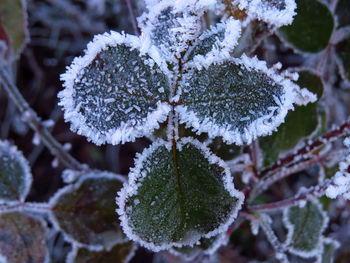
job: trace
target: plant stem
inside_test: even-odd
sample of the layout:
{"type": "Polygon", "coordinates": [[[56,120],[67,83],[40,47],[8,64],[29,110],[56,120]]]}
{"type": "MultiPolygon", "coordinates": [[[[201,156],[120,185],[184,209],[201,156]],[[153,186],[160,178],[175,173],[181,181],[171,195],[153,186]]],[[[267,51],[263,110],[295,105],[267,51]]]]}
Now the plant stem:
{"type": "Polygon", "coordinates": [[[332,179],[328,179],[323,182],[322,184],[311,187],[298,194],[291,198],[290,198],[280,201],[267,204],[258,205],[250,206],[248,207],[248,211],[253,212],[262,212],[278,210],[286,208],[292,206],[296,205],[299,201],[303,200],[307,200],[312,197],[319,197],[323,195],[328,187],[333,184],[333,177],[332,179]]]}
{"type": "Polygon", "coordinates": [[[340,126],[321,136],[314,140],[308,140],[303,147],[291,154],[281,159],[271,166],[263,170],[259,173],[259,177],[263,177],[273,173],[273,172],[286,166],[294,162],[304,158],[314,151],[318,149],[326,144],[335,140],[340,136],[346,135],[350,130],[350,119],[349,119],[340,126]]]}
{"type": "Polygon", "coordinates": [[[51,210],[52,209],[50,205],[46,203],[42,203],[24,202],[19,202],[15,201],[13,202],[9,202],[5,204],[1,204],[0,207],[0,212],[11,212],[20,211],[39,212],[45,212],[45,213],[51,210]]]}
{"type": "Polygon", "coordinates": [[[286,168],[282,168],[279,172],[275,173],[270,176],[266,176],[260,180],[258,182],[253,188],[250,193],[248,201],[248,203],[252,202],[256,196],[265,190],[269,188],[268,187],[276,182],[281,180],[291,175],[304,170],[320,162],[328,156],[327,154],[323,154],[323,155],[312,158],[303,162],[298,163],[290,167],[286,168]]]}
{"type": "Polygon", "coordinates": [[[8,76],[5,70],[0,65],[0,80],[3,84],[3,86],[6,91],[8,95],[13,101],[19,110],[25,118],[25,120],[34,131],[40,135],[40,138],[53,155],[60,159],[69,169],[82,171],[87,169],[86,166],[81,164],[68,153],[63,147],[51,134],[46,127],[42,124],[40,119],[21,94],[18,89],[8,76]]]}

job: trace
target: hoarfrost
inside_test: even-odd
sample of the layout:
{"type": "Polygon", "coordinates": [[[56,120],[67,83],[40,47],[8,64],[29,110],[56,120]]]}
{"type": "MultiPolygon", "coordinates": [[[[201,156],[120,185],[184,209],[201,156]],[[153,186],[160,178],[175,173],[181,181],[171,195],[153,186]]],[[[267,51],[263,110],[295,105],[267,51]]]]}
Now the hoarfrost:
{"type": "Polygon", "coordinates": [[[163,72],[165,68],[159,60],[156,50],[136,37],[115,32],[95,36],[94,40],[89,43],[84,56],[75,58],[72,64],[61,77],[64,82],[65,89],[58,94],[60,101],[59,105],[63,106],[65,120],[71,122],[71,129],[86,137],[98,145],[107,142],[113,144],[117,144],[135,140],[135,138],[151,134],[153,130],[159,127],[159,122],[165,121],[171,106],[162,102],[168,100],[169,92],[169,86],[168,79],[163,72]],[[163,88],[163,92],[158,91],[163,88]]]}
{"type": "Polygon", "coordinates": [[[350,200],[350,137],[347,137],[344,141],[344,145],[348,148],[347,155],[343,161],[339,163],[339,171],[334,175],[333,179],[333,183],[327,188],[325,194],[326,192],[327,197],[331,198],[333,199],[338,197],[339,196],[343,196],[346,200],[350,200]]]}
{"type": "Polygon", "coordinates": [[[268,69],[265,62],[244,55],[240,58],[218,59],[212,62],[202,61],[196,64],[197,68],[183,77],[179,91],[180,101],[184,104],[174,108],[179,114],[180,123],[184,123],[198,133],[206,132],[211,137],[222,136],[224,141],[230,144],[234,143],[240,145],[245,142],[250,143],[259,136],[269,135],[283,122],[288,111],[294,109],[293,103],[300,105],[315,101],[317,97],[306,89],[301,89],[291,81],[275,73],[273,69],[268,69]]]}
{"type": "Polygon", "coordinates": [[[295,0],[234,0],[233,3],[235,5],[240,9],[246,11],[249,19],[258,19],[270,24],[274,25],[278,27],[285,25],[291,24],[293,20],[294,15],[296,15],[295,8],[296,10],[296,5],[295,0]]]}
{"type": "Polygon", "coordinates": [[[130,170],[129,179],[120,192],[116,200],[119,207],[118,212],[124,232],[129,238],[154,251],[166,249],[173,247],[192,246],[203,237],[209,238],[219,234],[225,232],[236,217],[245,196],[235,189],[229,169],[223,161],[212,154],[206,146],[193,138],[184,138],[176,144],[175,149],[170,142],[158,140],[142,153],[137,155],[134,168],[130,170]],[[201,198],[199,193],[210,186],[218,190],[216,195],[211,194],[210,202],[201,198]],[[212,183],[196,185],[193,180],[198,177],[205,176],[200,180],[208,180],[212,183]],[[229,210],[221,211],[221,205],[228,202],[229,210]],[[194,216],[195,211],[202,211],[199,218],[194,216]],[[181,180],[177,181],[176,171],[181,174],[181,180]],[[203,217],[207,219],[205,228],[202,221],[203,217]],[[211,172],[215,173],[215,182],[211,181],[213,178],[211,172]],[[213,218],[211,213],[215,213],[215,220],[213,218]],[[172,155],[176,152],[176,158],[172,155]]]}

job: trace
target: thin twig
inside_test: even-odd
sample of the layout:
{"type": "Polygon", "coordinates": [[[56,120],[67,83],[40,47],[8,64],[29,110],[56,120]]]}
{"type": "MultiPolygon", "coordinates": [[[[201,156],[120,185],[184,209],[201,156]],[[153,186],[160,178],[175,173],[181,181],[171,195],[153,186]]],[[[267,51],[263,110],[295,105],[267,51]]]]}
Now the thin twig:
{"type": "Polygon", "coordinates": [[[306,169],[318,163],[319,163],[328,156],[327,152],[326,154],[320,155],[321,156],[316,155],[312,158],[308,160],[298,163],[292,166],[287,168],[283,168],[278,172],[269,176],[267,176],[258,181],[258,182],[253,188],[250,193],[248,201],[248,203],[252,202],[256,196],[260,194],[262,191],[266,190],[270,186],[278,181],[282,180],[291,175],[297,173],[306,169]]]}
{"type": "Polygon", "coordinates": [[[259,177],[267,176],[272,173],[281,168],[291,164],[296,161],[299,161],[301,157],[302,159],[306,156],[308,157],[311,153],[318,149],[326,144],[336,140],[340,136],[346,135],[350,130],[350,118],[339,127],[332,130],[324,135],[319,137],[314,140],[308,140],[303,147],[297,150],[293,153],[286,156],[286,157],[282,158],[271,166],[263,170],[259,173],[259,177]]]}
{"type": "Polygon", "coordinates": [[[311,187],[305,190],[291,198],[290,198],[280,201],[267,204],[258,205],[250,206],[248,207],[248,211],[253,212],[262,212],[273,211],[283,209],[292,206],[296,205],[299,201],[303,200],[307,200],[313,197],[319,197],[325,194],[326,189],[331,185],[333,184],[333,177],[332,179],[328,179],[323,182],[322,184],[311,187]]]}
{"type": "Polygon", "coordinates": [[[60,159],[67,167],[73,170],[85,170],[86,166],[81,164],[68,153],[63,147],[51,134],[46,127],[42,124],[40,119],[21,94],[18,89],[8,76],[5,70],[0,66],[0,80],[3,84],[4,89],[6,90],[8,95],[13,101],[17,107],[24,117],[25,121],[27,121],[29,125],[34,131],[40,135],[40,138],[53,155],[60,159]]]}
{"type": "Polygon", "coordinates": [[[126,4],[127,4],[128,12],[129,12],[130,18],[133,28],[135,35],[140,35],[140,31],[137,25],[137,22],[135,14],[130,0],[125,0],[126,4]]]}
{"type": "Polygon", "coordinates": [[[4,204],[0,204],[0,213],[7,212],[23,211],[30,212],[43,212],[45,213],[53,209],[52,208],[48,203],[23,202],[12,201],[4,204]]]}

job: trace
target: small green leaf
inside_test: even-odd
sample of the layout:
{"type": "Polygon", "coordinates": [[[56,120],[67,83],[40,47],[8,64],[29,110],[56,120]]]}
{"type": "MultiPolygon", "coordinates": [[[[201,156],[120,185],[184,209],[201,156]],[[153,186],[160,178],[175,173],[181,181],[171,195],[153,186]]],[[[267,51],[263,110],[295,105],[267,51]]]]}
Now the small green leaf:
{"type": "Polygon", "coordinates": [[[338,64],[340,68],[340,72],[344,80],[348,83],[350,83],[350,37],[346,39],[345,39],[337,44],[335,48],[337,60],[338,64]]]}
{"type": "Polygon", "coordinates": [[[195,44],[188,54],[188,60],[192,60],[196,55],[205,55],[211,51],[213,49],[214,45],[219,43],[224,39],[225,35],[225,29],[227,29],[219,24],[219,26],[211,29],[204,33],[196,40],[195,44]]]}
{"type": "MultiPolygon", "coordinates": [[[[284,123],[270,136],[259,139],[259,144],[262,150],[264,157],[264,166],[268,166],[277,161],[281,152],[292,149],[304,138],[314,133],[317,128],[319,123],[318,118],[318,105],[317,102],[310,104],[304,106],[297,106],[294,111],[290,111],[287,116],[284,123]]],[[[316,75],[308,71],[300,71],[297,83],[300,87],[306,88],[317,95],[319,101],[322,96],[323,92],[323,84],[320,78],[316,75]]]]}
{"type": "Polygon", "coordinates": [[[296,15],[292,24],[288,26],[284,26],[279,29],[279,35],[293,46],[301,51],[307,52],[316,53],[326,48],[331,37],[334,25],[334,19],[328,7],[317,0],[296,0],[297,4],[296,15]]]}
{"type": "Polygon", "coordinates": [[[307,258],[315,256],[319,253],[322,243],[322,234],[324,230],[328,223],[328,217],[322,209],[322,207],[320,203],[317,199],[313,199],[306,202],[305,206],[294,206],[289,208],[285,210],[283,219],[284,223],[288,230],[288,234],[286,243],[289,248],[290,252],[301,257],[307,258]]]}
{"type": "Polygon", "coordinates": [[[122,232],[118,218],[115,213],[115,205],[114,200],[117,191],[121,189],[123,182],[123,178],[117,175],[105,172],[95,171],[81,177],[79,181],[75,184],[66,186],[56,193],[54,197],[49,201],[52,208],[51,218],[56,228],[60,230],[65,234],[65,238],[73,243],[77,243],[80,246],[90,247],[96,249],[108,249],[115,244],[125,240],[125,237],[122,232]]]}
{"type": "MultiPolygon", "coordinates": [[[[122,35],[116,32],[110,34],[98,35],[89,43],[85,56],[76,58],[69,69],[61,77],[64,82],[65,89],[58,94],[61,99],[60,104],[64,108],[66,121],[70,121],[72,130],[77,131],[98,145],[106,142],[116,144],[132,141],[136,138],[151,134],[153,130],[159,127],[159,122],[165,121],[170,109],[168,102],[170,89],[167,76],[163,72],[160,67],[149,55],[140,51],[142,44],[139,38],[128,35],[122,35]]],[[[154,49],[152,54],[157,53],[154,49]]]]}
{"type": "Polygon", "coordinates": [[[236,45],[238,44],[238,40],[241,33],[241,24],[236,20],[231,18],[222,23],[218,23],[215,27],[212,27],[208,30],[204,32],[201,36],[197,38],[189,49],[187,53],[184,58],[186,60],[195,60],[199,59],[210,60],[211,58],[219,54],[223,57],[225,52],[229,57],[229,52],[233,50],[236,45]]]}
{"type": "Polygon", "coordinates": [[[323,241],[323,250],[321,254],[318,254],[316,263],[333,263],[334,259],[334,255],[337,249],[339,248],[340,244],[336,241],[330,238],[324,238],[323,241]]]}
{"type": "MultiPolygon", "coordinates": [[[[28,40],[29,35],[27,26],[26,0],[1,0],[0,9],[0,43],[2,39],[5,43],[5,61],[11,62],[19,57],[20,54],[28,40]]],[[[0,55],[1,53],[1,45],[0,47],[0,55]]]]}
{"type": "Polygon", "coordinates": [[[81,248],[75,246],[72,251],[69,255],[67,259],[67,263],[99,263],[97,262],[104,263],[126,263],[130,261],[134,254],[136,247],[135,243],[131,242],[121,243],[116,245],[109,250],[94,251],[90,251],[89,249],[81,247],[81,248]]]}
{"type": "Polygon", "coordinates": [[[268,69],[265,63],[255,58],[249,58],[244,55],[239,59],[220,59],[214,63],[196,65],[202,67],[184,76],[181,84],[179,105],[174,108],[179,114],[180,123],[184,123],[198,133],[207,132],[210,139],[220,135],[226,143],[230,144],[234,143],[240,145],[245,142],[250,143],[259,136],[269,135],[283,122],[288,110],[292,109],[294,103],[303,105],[315,99],[314,95],[306,90],[300,88],[289,80],[276,74],[272,69],[268,69]]]}
{"type": "Polygon", "coordinates": [[[120,208],[119,213],[124,231],[130,239],[140,243],[144,246],[155,251],[163,249],[168,249],[174,246],[193,245],[203,237],[209,238],[225,231],[235,218],[242,204],[244,197],[242,193],[235,190],[229,170],[223,161],[211,154],[205,146],[193,138],[184,138],[175,145],[161,140],[154,143],[140,155],[136,159],[134,168],[129,175],[129,181],[119,194],[117,201],[120,208]]]}
{"type": "Polygon", "coordinates": [[[46,239],[46,234],[47,230],[45,222],[41,219],[22,212],[13,212],[9,213],[4,213],[0,215],[0,260],[1,256],[7,259],[7,262],[16,263],[30,262],[33,263],[42,263],[47,262],[45,258],[47,254],[46,239]]]}
{"type": "Polygon", "coordinates": [[[18,151],[16,147],[11,145],[7,142],[0,141],[0,203],[8,201],[18,201],[23,202],[28,194],[31,187],[32,181],[32,176],[30,170],[29,164],[20,151],[18,151]]]}
{"type": "Polygon", "coordinates": [[[337,20],[337,26],[338,28],[350,25],[350,1],[346,0],[338,0],[337,5],[335,11],[336,16],[337,20]]]}

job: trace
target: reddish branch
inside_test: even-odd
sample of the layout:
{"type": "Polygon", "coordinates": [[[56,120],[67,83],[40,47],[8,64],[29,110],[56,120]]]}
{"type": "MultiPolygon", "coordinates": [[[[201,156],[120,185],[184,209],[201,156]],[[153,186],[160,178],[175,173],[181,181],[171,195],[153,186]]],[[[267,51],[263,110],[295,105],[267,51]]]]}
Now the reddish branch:
{"type": "Polygon", "coordinates": [[[294,196],[294,197],[280,201],[267,204],[249,206],[247,210],[250,212],[263,212],[276,210],[289,207],[295,205],[300,201],[305,200],[307,200],[312,197],[319,197],[325,194],[326,189],[331,185],[333,184],[333,179],[326,179],[322,184],[308,188],[301,193],[294,196]]]}
{"type": "Polygon", "coordinates": [[[277,162],[271,166],[263,170],[259,174],[259,178],[270,174],[275,171],[279,169],[287,166],[296,161],[298,161],[305,156],[318,149],[326,144],[335,140],[340,136],[347,134],[350,130],[350,119],[349,119],[340,126],[334,129],[322,136],[321,136],[314,140],[307,141],[303,147],[291,154],[281,159],[277,162]]]}

